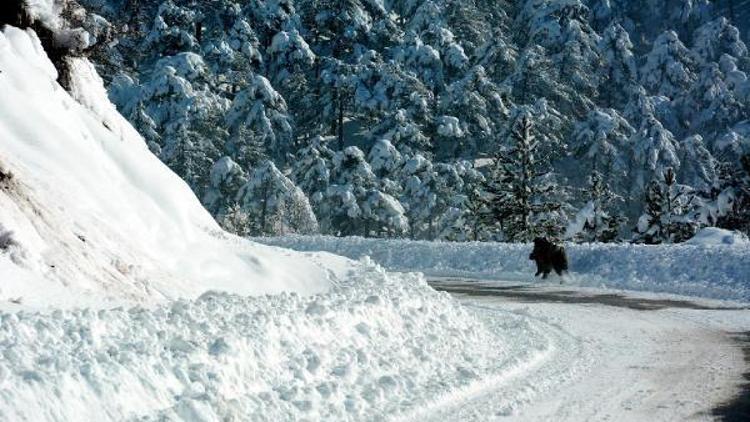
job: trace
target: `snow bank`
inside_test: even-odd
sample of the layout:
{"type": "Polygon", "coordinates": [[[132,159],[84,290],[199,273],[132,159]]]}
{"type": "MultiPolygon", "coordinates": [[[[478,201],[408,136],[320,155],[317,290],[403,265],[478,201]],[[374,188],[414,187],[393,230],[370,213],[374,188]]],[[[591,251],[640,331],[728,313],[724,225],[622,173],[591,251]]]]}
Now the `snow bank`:
{"type": "MultiPolygon", "coordinates": [[[[589,286],[660,292],[745,301],[750,300],[750,247],[740,242],[730,245],[698,245],[688,244],[656,246],[621,244],[566,244],[572,273],[569,282],[589,286]]],[[[296,236],[277,238],[262,238],[257,241],[304,251],[327,251],[354,258],[367,256],[391,270],[420,271],[432,276],[461,276],[519,281],[530,281],[535,271],[534,263],[527,258],[533,246],[522,244],[485,243],[450,243],[352,238],[315,237],[296,236]]]]}
{"type": "Polygon", "coordinates": [[[712,227],[709,227],[702,229],[692,238],[687,241],[686,244],[705,246],[720,246],[722,245],[729,246],[733,245],[739,247],[750,248],[750,241],[747,236],[741,233],[712,227]]]}
{"type": "Polygon", "coordinates": [[[444,293],[435,293],[418,274],[390,276],[382,268],[363,262],[349,280],[320,296],[279,295],[266,297],[244,297],[223,293],[207,293],[193,301],[182,300],[153,308],[69,311],[45,313],[0,313],[0,344],[4,353],[0,365],[0,420],[179,420],[202,421],[249,420],[381,420],[418,410],[489,378],[522,368],[551,351],[546,339],[536,334],[525,319],[498,318],[491,331],[444,293]],[[497,333],[514,333],[507,338],[497,333]]]}
{"type": "Polygon", "coordinates": [[[0,35],[0,223],[12,243],[0,250],[0,303],[10,300],[32,306],[91,305],[109,299],[113,304],[126,299],[140,302],[183,297],[196,297],[209,288],[243,294],[261,294],[291,291],[306,294],[322,292],[330,288],[332,265],[343,267],[343,259],[320,259],[257,245],[222,232],[185,183],[149,152],[140,136],[113,108],[92,65],[84,59],[76,59],[71,66],[71,95],[55,82],[56,73],[34,32],[8,27],[0,35]]]}

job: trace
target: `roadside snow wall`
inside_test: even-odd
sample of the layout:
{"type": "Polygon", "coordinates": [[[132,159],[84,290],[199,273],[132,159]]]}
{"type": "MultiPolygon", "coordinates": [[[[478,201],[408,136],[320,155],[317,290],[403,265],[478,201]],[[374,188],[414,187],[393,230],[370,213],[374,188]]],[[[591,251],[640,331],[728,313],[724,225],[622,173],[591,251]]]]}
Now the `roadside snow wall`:
{"type": "MultiPolygon", "coordinates": [[[[572,275],[570,282],[586,286],[671,293],[722,299],[750,301],[750,246],[740,243],[735,245],[691,245],[687,244],[654,246],[623,244],[566,244],[572,275]]],[[[451,243],[378,239],[292,236],[277,238],[259,238],[254,240],[268,244],[286,247],[301,251],[326,251],[353,258],[368,256],[388,269],[400,271],[420,271],[429,276],[455,276],[514,281],[532,281],[536,268],[528,258],[532,244],[482,243],[475,242],[451,243]]]]}
{"type": "Polygon", "coordinates": [[[180,300],[150,308],[91,310],[63,310],[50,313],[0,312],[0,420],[7,421],[291,421],[388,421],[472,391],[479,382],[523,368],[551,352],[553,345],[533,331],[527,320],[499,315],[487,325],[446,294],[433,291],[419,275],[391,274],[363,261],[351,278],[320,297],[285,294],[263,297],[247,297],[211,291],[194,300],[180,300]]]}

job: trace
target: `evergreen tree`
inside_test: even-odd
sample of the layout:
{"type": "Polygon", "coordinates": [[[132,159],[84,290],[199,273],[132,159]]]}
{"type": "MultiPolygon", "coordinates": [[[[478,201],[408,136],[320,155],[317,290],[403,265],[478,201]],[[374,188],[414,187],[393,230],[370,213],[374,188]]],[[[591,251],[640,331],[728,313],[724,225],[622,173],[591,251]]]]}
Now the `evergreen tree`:
{"type": "Polygon", "coordinates": [[[689,88],[696,78],[693,69],[694,63],[690,52],[680,40],[676,32],[672,31],[665,31],[654,42],[652,50],[646,56],[646,61],[641,70],[641,83],[650,91],[673,99],[689,88]]]}
{"type": "Polygon", "coordinates": [[[286,159],[286,154],[291,151],[293,134],[292,120],[288,114],[285,100],[272,86],[267,79],[259,75],[254,75],[247,79],[248,85],[236,95],[232,104],[226,115],[226,121],[230,131],[230,140],[227,146],[231,152],[245,161],[252,161],[244,157],[258,156],[259,145],[268,151],[271,156],[283,163],[286,159]]]}
{"type": "Polygon", "coordinates": [[[677,184],[675,172],[672,168],[666,168],[662,175],[650,182],[645,195],[645,210],[643,215],[639,218],[635,233],[634,241],[638,243],[654,244],[667,243],[676,243],[684,241],[692,237],[697,230],[697,224],[690,213],[693,205],[693,191],[686,186],[677,184]]]}
{"type": "Polygon", "coordinates": [[[210,177],[210,186],[202,201],[208,210],[220,220],[236,203],[235,199],[239,190],[247,181],[247,177],[241,166],[236,163],[229,157],[225,156],[215,162],[211,168],[210,177]]]}
{"type": "Polygon", "coordinates": [[[365,236],[388,237],[397,237],[403,235],[407,231],[409,226],[405,210],[398,200],[392,196],[377,189],[372,189],[367,194],[366,199],[362,205],[362,214],[365,236]]]}
{"type": "Polygon", "coordinates": [[[461,129],[461,136],[446,138],[450,145],[437,145],[438,157],[451,157],[474,156],[477,152],[488,148],[489,140],[496,135],[508,113],[500,94],[500,89],[487,76],[483,67],[477,66],[470,71],[466,77],[451,84],[440,99],[439,110],[451,113],[458,119],[461,129]]]}
{"type": "Polygon", "coordinates": [[[719,165],[705,144],[701,135],[694,135],[683,140],[680,144],[679,154],[681,166],[678,175],[681,180],[694,188],[698,191],[709,191],[715,188],[719,185],[719,165]]]}
{"type": "Polygon", "coordinates": [[[414,239],[430,238],[430,235],[435,233],[436,218],[435,211],[437,205],[436,180],[437,176],[432,163],[422,155],[418,154],[406,161],[402,169],[403,187],[402,203],[405,207],[409,223],[409,236],[414,239]]]}
{"type": "Polygon", "coordinates": [[[225,213],[217,217],[217,220],[222,228],[227,231],[242,237],[246,237],[257,233],[255,226],[250,220],[248,214],[242,209],[240,205],[235,203],[226,210],[225,213]]]}
{"type": "Polygon", "coordinates": [[[614,23],[606,29],[599,44],[599,48],[602,52],[602,69],[604,80],[599,93],[610,107],[620,107],[626,104],[630,94],[638,83],[638,72],[632,44],[628,33],[621,25],[614,23]]]}
{"type": "Polygon", "coordinates": [[[265,161],[256,168],[247,182],[238,192],[237,199],[242,211],[246,213],[254,234],[259,235],[276,235],[292,233],[309,234],[318,232],[318,223],[307,198],[301,190],[289,179],[279,171],[271,161],[265,161]]]}
{"type": "Polygon", "coordinates": [[[613,211],[613,204],[622,201],[622,197],[614,193],[606,183],[602,174],[594,171],[589,178],[589,185],[586,191],[587,202],[578,212],[568,228],[566,237],[578,242],[612,242],[618,238],[621,228],[627,220],[624,216],[613,211]]]}
{"type": "Polygon", "coordinates": [[[369,228],[365,223],[366,216],[363,211],[363,207],[369,196],[377,189],[378,181],[366,159],[364,154],[358,147],[351,146],[334,154],[331,171],[330,184],[326,191],[321,212],[321,225],[324,232],[336,235],[369,235],[369,228]]]}
{"type": "Polygon", "coordinates": [[[723,176],[723,188],[715,200],[715,207],[717,216],[716,226],[732,230],[739,230],[750,236],[750,154],[746,154],[740,158],[740,169],[733,166],[727,166],[726,172],[723,176]]]}
{"type": "Polygon", "coordinates": [[[633,221],[639,214],[646,183],[671,166],[682,181],[700,192],[701,214],[714,223],[728,214],[737,183],[721,165],[737,162],[748,150],[750,135],[750,63],[742,8],[730,19],[730,0],[525,0],[521,1],[391,0],[283,0],[242,2],[238,0],[76,0],[89,10],[67,7],[71,41],[86,47],[107,85],[112,102],[146,139],[148,147],[184,179],[220,222],[233,206],[233,177],[215,183],[210,170],[226,156],[241,169],[258,169],[267,158],[299,184],[327,232],[393,236],[401,229],[382,221],[400,222],[398,208],[384,194],[396,199],[404,210],[412,237],[457,240],[488,237],[481,218],[492,195],[481,188],[471,188],[460,160],[474,160],[498,151],[495,139],[512,140],[519,116],[529,114],[540,142],[535,153],[570,184],[577,203],[587,203],[585,175],[597,169],[614,192],[626,197],[624,209],[633,221]],[[360,189],[338,181],[333,149],[341,153],[352,144],[370,153],[365,161],[375,178],[360,189]],[[352,211],[358,217],[337,213],[346,229],[331,224],[332,209],[352,211]],[[326,135],[335,137],[319,143],[310,140],[326,135]],[[679,40],[690,40],[689,49],[679,40]]]}
{"type": "Polygon", "coordinates": [[[679,168],[680,164],[678,152],[679,145],[670,131],[665,128],[658,119],[652,116],[644,120],[638,131],[631,136],[629,143],[633,149],[631,168],[632,173],[635,177],[632,192],[637,195],[645,185],[647,180],[652,180],[658,175],[664,173],[667,168],[679,168]]]}
{"type": "Polygon", "coordinates": [[[499,227],[505,240],[513,242],[531,241],[538,236],[559,238],[563,230],[566,217],[563,203],[559,200],[562,195],[561,189],[554,181],[551,173],[542,157],[536,155],[540,144],[532,133],[532,123],[528,116],[523,115],[517,123],[512,135],[513,146],[509,149],[499,152],[495,157],[494,167],[486,188],[490,196],[488,207],[489,217],[499,227]]]}
{"type": "Polygon", "coordinates": [[[575,157],[580,160],[584,168],[610,176],[621,181],[618,185],[627,184],[627,178],[629,171],[629,161],[628,152],[631,148],[629,142],[630,138],[635,132],[628,122],[613,109],[597,109],[590,112],[585,120],[576,124],[571,139],[571,149],[575,157]]]}
{"type": "Polygon", "coordinates": [[[741,38],[739,30],[734,26],[730,24],[729,20],[724,17],[720,17],[712,21],[706,23],[696,30],[693,40],[692,52],[701,63],[718,62],[721,56],[726,54],[736,58],[742,58],[747,56],[748,50],[741,38]]]}
{"type": "Polygon", "coordinates": [[[388,141],[395,146],[400,151],[407,154],[413,154],[419,152],[425,152],[431,150],[430,140],[414,117],[413,114],[404,109],[398,109],[394,113],[387,116],[371,131],[370,136],[375,139],[383,139],[388,141]]]}
{"type": "Polygon", "coordinates": [[[330,171],[334,154],[327,146],[332,138],[316,137],[308,143],[308,145],[298,151],[295,157],[292,177],[296,183],[309,198],[316,215],[321,219],[323,203],[327,190],[330,184],[330,171]]]}
{"type": "Polygon", "coordinates": [[[702,69],[691,89],[680,100],[681,113],[684,121],[688,122],[688,129],[698,133],[713,134],[724,130],[732,124],[750,116],[750,106],[736,96],[732,87],[732,83],[722,71],[717,63],[708,63],[702,69]]]}

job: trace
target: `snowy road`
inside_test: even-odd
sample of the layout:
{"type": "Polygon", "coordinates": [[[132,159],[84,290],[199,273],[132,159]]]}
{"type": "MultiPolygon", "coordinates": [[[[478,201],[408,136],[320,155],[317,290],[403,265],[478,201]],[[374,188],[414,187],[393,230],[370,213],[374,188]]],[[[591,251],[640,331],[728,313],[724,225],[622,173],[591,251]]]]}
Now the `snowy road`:
{"type": "Polygon", "coordinates": [[[491,324],[493,317],[513,315],[530,321],[534,334],[546,343],[545,353],[525,365],[522,370],[487,383],[459,397],[450,405],[438,404],[420,414],[419,419],[439,421],[454,420],[514,420],[599,421],[748,420],[748,391],[743,379],[748,370],[748,357],[743,352],[742,333],[750,332],[750,311],[741,305],[714,301],[695,302],[662,295],[640,294],[634,297],[601,290],[549,285],[535,286],[450,279],[438,279],[431,282],[434,288],[450,292],[491,324]]]}

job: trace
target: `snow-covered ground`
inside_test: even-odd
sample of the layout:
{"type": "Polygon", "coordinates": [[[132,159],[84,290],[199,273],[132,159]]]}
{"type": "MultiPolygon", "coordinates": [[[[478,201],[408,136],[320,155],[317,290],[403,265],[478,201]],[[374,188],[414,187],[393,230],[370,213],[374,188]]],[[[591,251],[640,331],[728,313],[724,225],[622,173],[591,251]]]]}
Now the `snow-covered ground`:
{"type": "Polygon", "coordinates": [[[445,294],[434,293],[418,276],[394,279],[374,266],[324,295],[308,296],[285,294],[252,298],[226,293],[207,293],[195,300],[180,300],[152,308],[62,311],[49,313],[9,312],[0,314],[0,342],[3,358],[0,362],[0,420],[177,420],[200,421],[241,420],[378,420],[421,407],[523,364],[542,348],[525,321],[500,317],[491,329],[479,323],[473,315],[445,294]]]}
{"type": "MultiPolygon", "coordinates": [[[[615,297],[610,290],[566,288],[555,286],[529,286],[442,279],[435,286],[466,293],[458,294],[462,302],[471,312],[503,318],[511,315],[533,323],[536,330],[530,335],[539,337],[546,346],[544,356],[517,376],[505,378],[466,398],[426,413],[419,419],[429,421],[463,420],[576,421],[646,421],[713,420],[722,413],[717,409],[731,403],[741,392],[742,374],[748,371],[742,349],[732,333],[750,331],[750,308],[712,301],[685,302],[677,298],[664,295],[639,294],[637,299],[629,296],[615,297]]],[[[742,420],[735,411],[733,420],[742,420]]]]}
{"type": "MultiPolygon", "coordinates": [[[[707,230],[691,243],[686,244],[653,246],[624,244],[567,244],[566,248],[570,262],[571,275],[564,283],[568,285],[669,293],[730,300],[750,301],[750,246],[745,239],[716,230],[707,230]]],[[[540,282],[533,279],[534,263],[528,259],[532,245],[483,242],[434,242],[315,236],[291,236],[274,238],[258,238],[257,241],[302,251],[327,251],[356,259],[366,255],[386,268],[397,271],[420,271],[432,276],[461,276],[482,279],[540,282]]]]}

